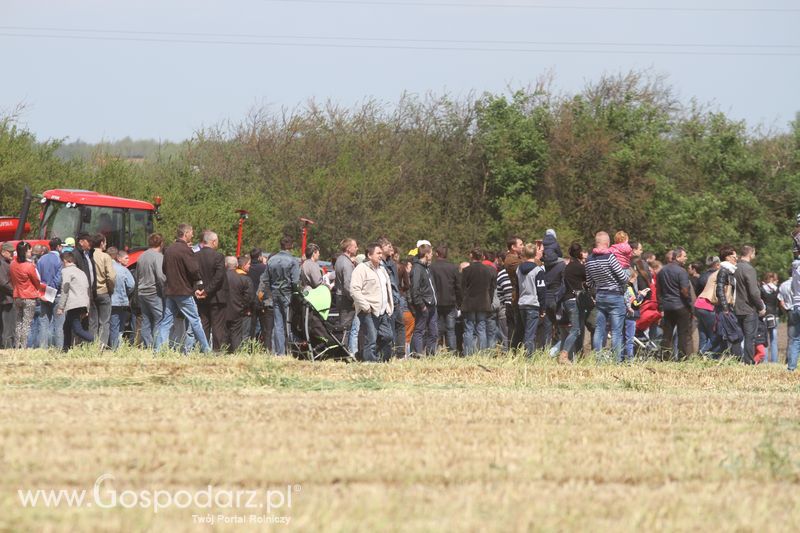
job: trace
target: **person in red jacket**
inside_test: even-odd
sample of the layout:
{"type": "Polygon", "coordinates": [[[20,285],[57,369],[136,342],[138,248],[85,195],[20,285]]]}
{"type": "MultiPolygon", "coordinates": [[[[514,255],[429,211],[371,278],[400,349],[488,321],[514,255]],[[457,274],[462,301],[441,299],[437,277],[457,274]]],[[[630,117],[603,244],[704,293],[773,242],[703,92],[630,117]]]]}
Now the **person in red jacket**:
{"type": "Polygon", "coordinates": [[[39,298],[42,285],[34,264],[31,260],[32,250],[29,243],[22,241],[17,244],[16,251],[17,256],[10,266],[10,278],[13,289],[13,295],[16,314],[16,348],[26,348],[35,312],[37,298],[39,298]]]}

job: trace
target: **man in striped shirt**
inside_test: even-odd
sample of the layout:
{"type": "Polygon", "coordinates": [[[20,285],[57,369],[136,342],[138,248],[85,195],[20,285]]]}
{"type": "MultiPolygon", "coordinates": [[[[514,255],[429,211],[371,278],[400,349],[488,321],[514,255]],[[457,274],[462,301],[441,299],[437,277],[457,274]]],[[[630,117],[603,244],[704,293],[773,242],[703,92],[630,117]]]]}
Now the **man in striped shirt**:
{"type": "Polygon", "coordinates": [[[508,306],[506,315],[507,319],[510,338],[510,348],[516,349],[523,343],[524,327],[518,304],[518,286],[517,269],[523,261],[521,255],[524,247],[523,240],[517,236],[512,236],[507,239],[507,253],[504,261],[504,265],[512,285],[512,297],[510,306],[508,306]]]}
{"type": "Polygon", "coordinates": [[[609,248],[610,240],[608,233],[602,231],[595,234],[595,248],[589,256],[585,266],[588,285],[596,290],[595,303],[597,311],[597,317],[592,342],[593,350],[597,351],[602,350],[606,336],[606,325],[610,323],[612,349],[618,362],[621,360],[621,350],[623,342],[623,331],[626,313],[626,306],[623,293],[621,288],[627,283],[629,277],[609,248]]]}
{"type": "Polygon", "coordinates": [[[507,271],[503,265],[506,253],[501,253],[498,258],[498,268],[496,294],[500,302],[500,308],[498,312],[497,319],[500,338],[504,349],[508,349],[509,345],[507,312],[508,313],[512,303],[512,299],[513,287],[507,271]]]}

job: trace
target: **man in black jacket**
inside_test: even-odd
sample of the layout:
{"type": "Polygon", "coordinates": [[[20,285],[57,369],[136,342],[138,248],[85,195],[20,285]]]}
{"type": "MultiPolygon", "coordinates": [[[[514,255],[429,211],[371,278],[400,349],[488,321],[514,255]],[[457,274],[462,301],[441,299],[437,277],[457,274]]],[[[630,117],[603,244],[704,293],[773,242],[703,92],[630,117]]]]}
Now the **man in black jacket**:
{"type": "Polygon", "coordinates": [[[459,270],[457,266],[447,260],[448,252],[448,245],[439,245],[436,249],[436,259],[431,263],[429,268],[435,289],[437,302],[436,308],[438,323],[438,335],[445,338],[447,348],[451,351],[457,351],[456,336],[456,327],[457,309],[461,299],[459,275],[459,270]]]}
{"type": "Polygon", "coordinates": [[[203,353],[208,353],[210,349],[198,313],[195,298],[201,299],[206,295],[202,287],[202,277],[196,255],[191,248],[191,241],[193,237],[193,227],[187,224],[179,224],[176,241],[164,251],[162,270],[166,278],[165,292],[165,305],[164,312],[154,346],[155,352],[159,351],[164,343],[168,342],[170,333],[177,314],[181,314],[188,322],[203,353]]]}
{"type": "Polygon", "coordinates": [[[13,348],[15,345],[15,334],[16,314],[13,303],[13,289],[10,278],[10,263],[13,258],[14,248],[13,244],[7,242],[2,244],[2,248],[0,260],[0,329],[2,329],[2,344],[0,344],[0,348],[13,348]]]}
{"type": "Polygon", "coordinates": [[[758,325],[758,319],[766,314],[766,308],[761,298],[757,274],[755,269],[750,262],[756,258],[756,250],[753,246],[745,245],[741,248],[735,275],[737,292],[734,307],[734,312],[744,335],[744,345],[740,354],[737,346],[731,348],[734,353],[741,356],[741,360],[746,364],[755,364],[754,358],[755,352],[755,341],[758,325]]]}
{"type": "Polygon", "coordinates": [[[563,258],[553,254],[549,254],[545,250],[544,257],[544,265],[545,269],[544,280],[546,288],[546,301],[543,307],[545,312],[546,320],[541,321],[543,332],[541,342],[536,348],[541,348],[552,345],[559,345],[562,338],[561,332],[564,328],[559,326],[558,309],[558,305],[557,296],[562,284],[566,263],[563,258]]]}
{"type": "Polygon", "coordinates": [[[424,243],[418,247],[418,255],[412,260],[411,283],[409,298],[409,306],[415,319],[415,325],[411,343],[412,351],[419,355],[427,354],[431,355],[435,353],[438,334],[437,314],[436,310],[437,302],[434,284],[429,269],[433,253],[430,245],[424,243]]]}
{"type": "Polygon", "coordinates": [[[481,249],[476,248],[471,251],[471,262],[463,271],[461,275],[461,289],[462,299],[461,308],[464,321],[464,335],[463,339],[464,355],[470,355],[479,350],[489,349],[490,342],[487,336],[487,321],[492,308],[492,303],[496,287],[497,274],[495,269],[482,263],[483,253],[481,249]],[[477,335],[477,348],[474,340],[477,335]]]}
{"type": "Polygon", "coordinates": [[[215,351],[221,350],[226,337],[226,307],[229,298],[228,281],[225,266],[225,257],[217,251],[219,246],[218,237],[214,231],[203,231],[202,248],[196,253],[202,277],[205,296],[198,299],[198,309],[201,321],[206,337],[212,345],[215,351]]]}
{"type": "Polygon", "coordinates": [[[251,282],[251,311],[250,316],[244,319],[244,333],[249,338],[256,338],[269,351],[273,350],[272,340],[273,336],[273,301],[269,287],[265,287],[266,291],[262,302],[257,297],[257,290],[259,286],[260,279],[267,267],[266,257],[260,248],[254,248],[250,253],[250,266],[247,274],[251,282]],[[260,325],[260,333],[256,335],[260,325]]]}
{"type": "Polygon", "coordinates": [[[673,261],[664,266],[657,276],[658,305],[663,314],[662,328],[664,333],[661,341],[662,357],[669,355],[673,349],[673,332],[677,327],[678,347],[678,353],[673,356],[679,360],[683,360],[691,354],[693,346],[692,325],[692,309],[691,284],[688,273],[684,267],[687,257],[686,251],[680,247],[673,250],[673,261]]]}
{"type": "Polygon", "coordinates": [[[245,317],[250,313],[253,292],[251,280],[248,276],[251,261],[249,256],[242,256],[238,258],[231,256],[225,259],[226,273],[230,299],[226,312],[226,327],[227,333],[226,342],[230,353],[235,352],[241,344],[243,337],[243,326],[245,317]]]}

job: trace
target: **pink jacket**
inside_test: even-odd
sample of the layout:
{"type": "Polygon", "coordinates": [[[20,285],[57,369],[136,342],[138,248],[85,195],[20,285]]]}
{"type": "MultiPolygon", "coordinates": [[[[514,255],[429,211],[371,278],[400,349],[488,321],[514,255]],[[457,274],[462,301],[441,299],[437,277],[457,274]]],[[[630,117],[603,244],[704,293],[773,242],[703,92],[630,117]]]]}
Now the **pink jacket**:
{"type": "Polygon", "coordinates": [[[617,259],[620,265],[624,269],[629,269],[631,265],[632,249],[628,242],[623,242],[621,243],[616,243],[610,247],[611,252],[617,259]]]}

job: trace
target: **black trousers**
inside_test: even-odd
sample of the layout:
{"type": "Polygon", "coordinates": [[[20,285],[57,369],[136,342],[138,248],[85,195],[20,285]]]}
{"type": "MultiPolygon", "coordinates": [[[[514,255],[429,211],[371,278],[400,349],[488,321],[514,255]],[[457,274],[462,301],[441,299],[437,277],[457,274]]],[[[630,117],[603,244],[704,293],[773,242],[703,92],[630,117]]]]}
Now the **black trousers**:
{"type": "Polygon", "coordinates": [[[198,311],[200,316],[202,327],[207,339],[212,345],[213,350],[217,351],[221,350],[226,341],[226,309],[224,305],[198,305],[198,311]]]}
{"type": "Polygon", "coordinates": [[[506,316],[510,335],[510,340],[509,349],[515,349],[522,345],[524,337],[524,323],[518,305],[514,304],[507,304],[506,316]]]}
{"type": "Polygon", "coordinates": [[[228,351],[231,353],[235,352],[241,344],[244,336],[244,317],[240,316],[232,320],[227,320],[226,324],[228,351]]]}
{"type": "Polygon", "coordinates": [[[688,355],[692,353],[692,315],[689,309],[684,307],[680,309],[674,310],[664,311],[663,322],[663,335],[661,344],[662,352],[662,358],[668,358],[664,355],[672,354],[673,344],[673,331],[677,325],[678,345],[678,349],[677,360],[684,360],[688,355]]]}
{"type": "Polygon", "coordinates": [[[245,325],[243,327],[249,339],[256,339],[256,330],[260,324],[260,331],[257,340],[269,351],[273,350],[272,341],[272,335],[274,327],[273,307],[261,307],[263,308],[254,309],[249,317],[246,317],[244,321],[245,325]]]}
{"type": "Polygon", "coordinates": [[[347,348],[350,342],[349,338],[353,322],[356,318],[356,313],[352,301],[339,295],[337,298],[337,308],[339,315],[339,327],[342,333],[342,342],[347,348]]]}
{"type": "Polygon", "coordinates": [[[755,364],[754,356],[755,354],[755,339],[757,332],[758,324],[759,320],[757,314],[743,315],[735,315],[744,335],[744,344],[743,349],[739,347],[738,343],[731,347],[732,352],[740,357],[743,363],[751,365],[755,364]]]}

